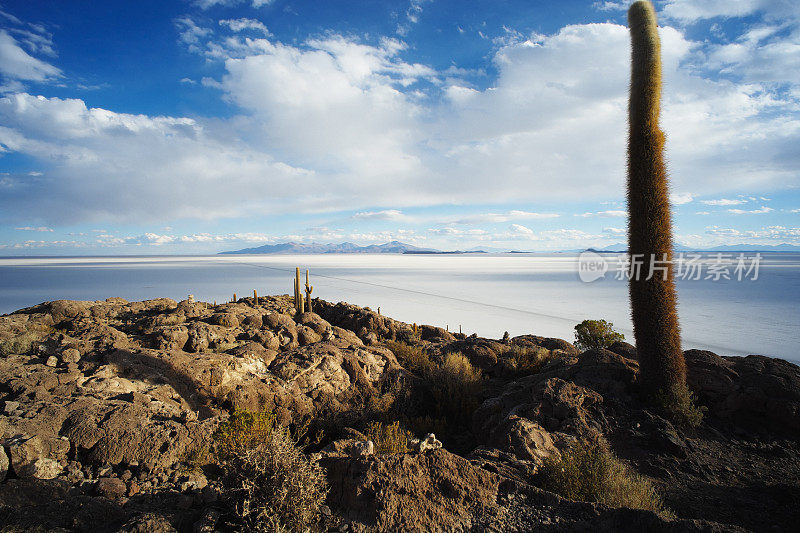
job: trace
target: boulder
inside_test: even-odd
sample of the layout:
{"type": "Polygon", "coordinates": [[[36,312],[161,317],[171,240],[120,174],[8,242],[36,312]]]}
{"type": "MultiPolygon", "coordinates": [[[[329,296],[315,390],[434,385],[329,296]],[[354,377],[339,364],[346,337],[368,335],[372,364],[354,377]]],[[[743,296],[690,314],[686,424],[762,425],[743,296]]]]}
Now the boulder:
{"type": "Polygon", "coordinates": [[[441,449],[422,454],[400,454],[354,458],[348,457],[329,457],[320,459],[320,464],[326,469],[330,487],[327,503],[339,513],[354,531],[468,531],[482,517],[495,512],[500,477],[473,465],[467,460],[441,449]]]}

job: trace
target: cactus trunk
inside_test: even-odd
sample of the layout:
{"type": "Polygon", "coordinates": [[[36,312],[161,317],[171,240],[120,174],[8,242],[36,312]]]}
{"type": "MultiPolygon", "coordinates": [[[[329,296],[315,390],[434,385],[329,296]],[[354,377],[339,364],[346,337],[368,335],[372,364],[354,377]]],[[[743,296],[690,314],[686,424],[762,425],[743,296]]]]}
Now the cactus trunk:
{"type": "Polygon", "coordinates": [[[676,391],[685,390],[686,369],[682,351],[676,304],[676,294],[672,264],[672,228],[666,167],[664,159],[665,136],[659,126],[661,90],[661,69],[660,46],[655,11],[649,1],[639,0],[629,8],[628,19],[632,44],[632,62],[629,109],[628,176],[627,188],[629,219],[629,251],[632,267],[629,287],[635,338],[643,385],[650,394],[674,395],[676,391]],[[637,276],[636,265],[640,270],[637,276]]]}

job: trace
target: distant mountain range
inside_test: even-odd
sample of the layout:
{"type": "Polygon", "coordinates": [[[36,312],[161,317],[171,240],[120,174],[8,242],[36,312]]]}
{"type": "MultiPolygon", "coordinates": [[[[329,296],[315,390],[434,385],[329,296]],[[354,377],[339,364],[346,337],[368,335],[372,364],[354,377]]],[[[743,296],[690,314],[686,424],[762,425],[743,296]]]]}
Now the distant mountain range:
{"type": "Polygon", "coordinates": [[[220,254],[283,254],[287,255],[298,254],[323,254],[344,253],[348,254],[365,253],[373,254],[388,253],[398,254],[403,253],[439,253],[438,250],[419,247],[397,241],[392,241],[384,244],[361,246],[348,242],[336,244],[312,243],[307,244],[303,243],[291,242],[276,244],[269,244],[257,247],[231,251],[220,252],[220,254]]]}
{"type": "MultiPolygon", "coordinates": [[[[310,254],[385,254],[461,254],[484,253],[506,253],[511,250],[488,247],[478,247],[463,251],[442,251],[430,248],[424,248],[397,241],[392,241],[385,244],[361,246],[349,242],[337,243],[303,243],[291,242],[266,245],[238,250],[220,252],[220,254],[282,254],[287,255],[310,254]]],[[[714,247],[707,249],[697,249],[679,245],[675,245],[675,251],[680,252],[696,251],[709,252],[800,252],[800,246],[785,244],[771,246],[765,245],[738,244],[714,247]]],[[[593,251],[603,253],[624,253],[627,249],[627,245],[623,243],[619,243],[600,248],[589,248],[593,251]]],[[[583,249],[563,250],[557,253],[581,253],[583,249]]],[[[511,251],[511,253],[535,253],[524,251],[511,251]]]]}

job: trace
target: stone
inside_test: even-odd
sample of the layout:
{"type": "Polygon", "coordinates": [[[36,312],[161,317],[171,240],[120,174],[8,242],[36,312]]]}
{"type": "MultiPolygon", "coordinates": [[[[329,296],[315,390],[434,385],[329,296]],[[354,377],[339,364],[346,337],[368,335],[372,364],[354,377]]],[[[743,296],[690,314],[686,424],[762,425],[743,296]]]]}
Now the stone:
{"type": "Polygon", "coordinates": [[[418,453],[424,453],[428,451],[436,450],[442,448],[442,441],[437,440],[434,433],[429,433],[419,442],[418,453]]]}
{"type": "Polygon", "coordinates": [[[100,477],[95,484],[95,492],[99,495],[108,499],[115,499],[123,497],[126,493],[128,489],[123,481],[117,478],[107,477],[100,477]]]}
{"type": "Polygon", "coordinates": [[[54,356],[49,356],[45,363],[46,365],[47,366],[52,367],[56,367],[58,364],[58,358],[54,356]]]}
{"type": "Polygon", "coordinates": [[[65,363],[69,364],[70,363],[77,363],[81,360],[81,355],[80,351],[74,348],[67,348],[62,351],[61,356],[61,360],[65,363]]]}
{"type": "Polygon", "coordinates": [[[9,459],[6,453],[4,448],[0,445],[0,482],[4,481],[7,476],[9,469],[10,464],[9,459]]]}
{"type": "Polygon", "coordinates": [[[353,444],[351,450],[351,456],[356,457],[374,455],[375,449],[374,443],[371,439],[366,441],[358,441],[353,444]]]}
{"type": "Polygon", "coordinates": [[[47,458],[42,458],[35,461],[29,468],[29,477],[47,480],[55,478],[62,470],[62,466],[55,460],[47,458]]]}
{"type": "Polygon", "coordinates": [[[12,401],[8,400],[5,403],[4,408],[4,412],[7,414],[11,414],[15,412],[19,409],[20,403],[16,401],[12,401]]]}

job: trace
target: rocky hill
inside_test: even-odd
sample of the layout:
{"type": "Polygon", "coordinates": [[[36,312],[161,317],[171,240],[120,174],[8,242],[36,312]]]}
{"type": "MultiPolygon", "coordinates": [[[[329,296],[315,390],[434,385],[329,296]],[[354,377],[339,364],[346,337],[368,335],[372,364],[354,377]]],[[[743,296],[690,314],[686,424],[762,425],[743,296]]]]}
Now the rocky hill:
{"type": "Polygon", "coordinates": [[[581,353],[568,341],[527,335],[501,341],[453,334],[437,327],[408,325],[356,306],[313,300],[315,313],[295,314],[289,296],[247,298],[221,305],[165,299],[131,302],[116,298],[94,302],[58,301],[44,303],[0,318],[0,529],[7,531],[241,531],[215,448],[217,431],[234,412],[266,412],[295,435],[307,461],[324,472],[328,493],[311,530],[358,531],[577,531],[791,531],[800,520],[800,368],[782,360],[759,356],[730,358],[695,350],[686,352],[690,386],[707,412],[700,427],[681,426],[642,402],[637,386],[638,368],[635,347],[623,343],[581,353]],[[569,454],[570,447],[589,434],[604,441],[632,472],[651,483],[663,501],[664,512],[567,499],[542,488],[540,472],[547,462],[569,454]],[[397,422],[415,438],[389,454],[371,433],[376,423],[397,422]],[[469,386],[455,390],[443,370],[457,352],[463,355],[460,373],[469,377],[469,386]]]}

